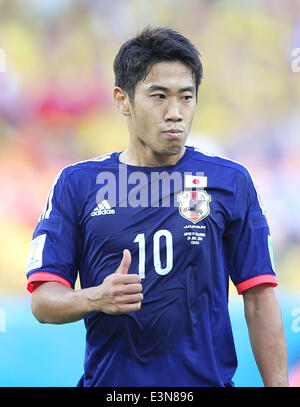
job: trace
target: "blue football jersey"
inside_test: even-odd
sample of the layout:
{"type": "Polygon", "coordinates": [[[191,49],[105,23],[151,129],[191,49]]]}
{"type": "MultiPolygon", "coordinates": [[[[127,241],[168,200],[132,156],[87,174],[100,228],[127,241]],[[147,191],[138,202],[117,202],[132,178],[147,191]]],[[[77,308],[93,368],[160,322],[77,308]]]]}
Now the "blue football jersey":
{"type": "Polygon", "coordinates": [[[28,291],[43,281],[57,281],[73,288],[78,275],[82,289],[98,285],[120,265],[124,248],[130,249],[132,257],[129,273],[137,273],[141,275],[144,297],[140,311],[116,315],[94,312],[84,318],[87,332],[84,372],[78,386],[126,387],[139,386],[180,386],[234,386],[232,379],[236,369],[237,361],[228,309],[229,278],[236,285],[239,294],[253,286],[264,283],[277,285],[270,249],[270,231],[257,191],[247,168],[230,160],[206,154],[195,148],[186,146],[185,153],[176,165],[160,167],[141,167],[122,164],[119,160],[120,153],[113,153],[66,167],[60,172],[50,190],[48,198],[33,235],[27,266],[28,291]]]}

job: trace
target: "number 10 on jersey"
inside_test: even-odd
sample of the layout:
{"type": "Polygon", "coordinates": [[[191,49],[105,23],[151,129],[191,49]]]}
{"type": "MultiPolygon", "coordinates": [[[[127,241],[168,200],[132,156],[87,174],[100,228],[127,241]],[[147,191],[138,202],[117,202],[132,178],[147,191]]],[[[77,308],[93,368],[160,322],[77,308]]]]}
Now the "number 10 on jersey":
{"type": "MultiPolygon", "coordinates": [[[[154,234],[153,239],[153,263],[155,271],[160,275],[165,275],[169,273],[173,267],[173,241],[172,234],[167,230],[159,230],[154,234]],[[161,250],[161,242],[163,238],[165,241],[165,253],[166,259],[164,268],[162,267],[161,250]]],[[[140,233],[134,238],[134,243],[138,243],[139,247],[139,274],[141,278],[145,278],[145,274],[146,272],[145,268],[146,258],[146,241],[144,233],[140,233]]]]}

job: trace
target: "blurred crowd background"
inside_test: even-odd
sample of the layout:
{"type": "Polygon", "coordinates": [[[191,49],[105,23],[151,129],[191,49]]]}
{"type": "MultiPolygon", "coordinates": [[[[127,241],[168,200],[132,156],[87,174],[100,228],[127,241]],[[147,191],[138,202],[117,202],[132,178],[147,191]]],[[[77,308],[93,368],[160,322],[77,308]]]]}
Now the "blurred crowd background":
{"type": "MultiPolygon", "coordinates": [[[[30,295],[26,291],[25,266],[31,237],[55,175],[66,165],[114,151],[121,151],[127,146],[128,138],[126,123],[114,107],[112,93],[114,82],[112,63],[121,44],[148,24],[169,26],[187,36],[197,47],[201,53],[204,70],[203,82],[199,91],[199,101],[188,145],[195,145],[209,152],[223,155],[245,164],[253,176],[265,206],[272,234],[276,269],[280,285],[278,291],[283,303],[287,335],[291,350],[290,363],[292,383],[300,387],[300,324],[296,319],[300,312],[300,73],[292,69],[292,50],[300,47],[300,2],[296,0],[186,0],[50,0],[0,0],[0,47],[1,51],[0,89],[0,307],[6,316],[6,329],[0,329],[0,343],[8,337],[10,324],[9,311],[5,312],[12,297],[14,304],[30,295]],[[294,300],[285,307],[285,298],[294,300]]],[[[12,375],[9,383],[3,379],[8,372],[2,372],[0,359],[0,382],[10,385],[22,384],[22,380],[12,375]]],[[[233,301],[236,294],[232,291],[233,301]]]]}

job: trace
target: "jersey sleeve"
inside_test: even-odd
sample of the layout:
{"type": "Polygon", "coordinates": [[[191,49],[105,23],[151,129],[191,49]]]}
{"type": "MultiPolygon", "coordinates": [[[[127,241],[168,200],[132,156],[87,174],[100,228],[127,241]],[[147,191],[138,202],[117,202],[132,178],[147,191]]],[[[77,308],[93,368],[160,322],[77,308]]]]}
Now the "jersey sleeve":
{"type": "Polygon", "coordinates": [[[64,169],[56,178],[51,188],[44,208],[34,232],[32,240],[30,245],[26,270],[26,274],[28,282],[27,288],[30,293],[42,282],[49,281],[54,281],[59,282],[69,287],[74,287],[75,282],[78,274],[80,246],[77,216],[75,205],[75,199],[76,193],[75,188],[71,186],[64,169]]]}
{"type": "Polygon", "coordinates": [[[224,241],[226,256],[228,260],[231,279],[235,285],[239,294],[252,287],[261,284],[268,284],[275,286],[278,284],[274,269],[272,245],[270,232],[264,209],[250,174],[247,172],[239,174],[236,185],[235,200],[232,216],[224,236],[224,241]]]}

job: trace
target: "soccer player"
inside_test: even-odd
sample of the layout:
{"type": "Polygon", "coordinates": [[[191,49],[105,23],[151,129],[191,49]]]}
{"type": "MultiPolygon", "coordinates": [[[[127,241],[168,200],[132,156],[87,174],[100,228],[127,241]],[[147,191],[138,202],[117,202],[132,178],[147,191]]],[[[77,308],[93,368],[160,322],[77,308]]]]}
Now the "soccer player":
{"type": "Polygon", "coordinates": [[[265,386],[288,386],[286,345],[279,304],[273,288],[277,283],[272,261],[270,231],[254,183],[245,167],[228,159],[206,154],[186,143],[196,106],[198,90],[202,76],[202,66],[198,51],[188,39],[170,28],[148,28],[122,45],[114,61],[115,83],[113,94],[116,106],[127,121],[130,141],[126,151],[116,152],[71,165],[63,169],[55,179],[33,235],[27,267],[28,289],[32,294],[32,312],[41,323],[62,324],[84,319],[87,332],[84,371],[78,386],[128,387],[133,386],[232,386],[237,362],[228,309],[229,278],[236,286],[238,293],[243,295],[246,319],[254,355],[265,386]],[[79,272],[81,289],[73,288],[79,272]]]}

